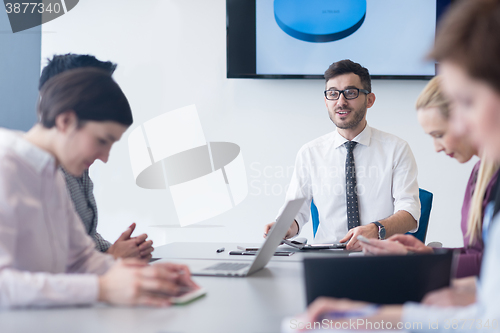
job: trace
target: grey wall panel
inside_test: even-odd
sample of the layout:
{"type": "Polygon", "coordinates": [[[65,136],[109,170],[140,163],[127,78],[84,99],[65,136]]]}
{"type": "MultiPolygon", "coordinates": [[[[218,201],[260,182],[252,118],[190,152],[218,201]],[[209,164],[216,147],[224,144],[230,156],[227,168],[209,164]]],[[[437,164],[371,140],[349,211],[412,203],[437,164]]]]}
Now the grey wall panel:
{"type": "Polygon", "coordinates": [[[28,30],[16,33],[12,33],[8,17],[3,5],[0,8],[0,127],[22,130],[26,131],[33,126],[36,121],[36,103],[38,95],[38,91],[37,86],[40,73],[41,55],[41,26],[35,27],[28,30]]]}

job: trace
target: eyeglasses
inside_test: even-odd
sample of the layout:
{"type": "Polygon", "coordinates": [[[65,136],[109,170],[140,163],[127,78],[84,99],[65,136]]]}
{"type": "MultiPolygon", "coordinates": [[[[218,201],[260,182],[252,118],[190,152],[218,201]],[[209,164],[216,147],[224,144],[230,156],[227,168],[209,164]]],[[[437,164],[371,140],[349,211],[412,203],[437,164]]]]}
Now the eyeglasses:
{"type": "Polygon", "coordinates": [[[368,90],[355,88],[348,88],[350,89],[340,90],[328,90],[324,91],[325,96],[327,100],[337,100],[340,98],[340,94],[344,95],[345,99],[350,100],[355,99],[359,96],[359,92],[361,92],[365,94],[369,94],[370,93],[368,90]]]}

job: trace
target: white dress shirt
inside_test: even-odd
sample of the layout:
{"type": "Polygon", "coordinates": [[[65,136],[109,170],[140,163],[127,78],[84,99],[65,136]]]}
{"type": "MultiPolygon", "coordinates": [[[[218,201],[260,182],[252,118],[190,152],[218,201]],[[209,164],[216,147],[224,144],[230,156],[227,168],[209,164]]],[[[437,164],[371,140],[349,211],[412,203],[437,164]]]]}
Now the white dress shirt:
{"type": "MultiPolygon", "coordinates": [[[[419,188],[417,182],[417,166],[410,148],[406,142],[399,138],[366,125],[365,129],[352,140],[358,142],[353,151],[355,163],[360,225],[366,225],[386,218],[401,210],[408,211],[417,222],[420,216],[419,188]]],[[[318,209],[320,223],[313,243],[337,242],[347,234],[346,184],[345,165],[347,152],[344,144],[347,140],[335,130],[304,145],[299,151],[296,159],[295,168],[286,197],[286,201],[299,197],[305,197],[306,201],[296,217],[300,230],[309,220],[312,199],[318,209]]]]}
{"type": "Polygon", "coordinates": [[[480,279],[477,286],[477,302],[469,306],[463,307],[441,307],[424,305],[416,303],[406,303],[403,308],[402,323],[408,323],[417,329],[418,323],[422,323],[420,330],[416,329],[410,329],[410,331],[421,332],[432,332],[436,333],[443,332],[500,332],[500,283],[499,279],[500,275],[500,214],[498,214],[492,223],[485,249],[481,270],[480,279]],[[417,322],[417,326],[412,324],[417,322]]]}
{"type": "Polygon", "coordinates": [[[0,129],[0,308],[31,306],[54,306],[74,304],[88,304],[98,301],[98,275],[105,273],[114,262],[111,256],[96,251],[94,242],[87,234],[71,202],[62,173],[56,166],[56,162],[53,156],[24,139],[21,133],[0,129]]]}

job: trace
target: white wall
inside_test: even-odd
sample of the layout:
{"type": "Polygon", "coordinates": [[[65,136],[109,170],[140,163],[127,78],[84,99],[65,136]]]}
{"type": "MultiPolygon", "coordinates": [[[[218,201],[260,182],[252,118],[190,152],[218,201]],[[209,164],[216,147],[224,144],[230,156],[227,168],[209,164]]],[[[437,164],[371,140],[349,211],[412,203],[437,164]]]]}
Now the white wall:
{"type": "MultiPolygon", "coordinates": [[[[160,114],[192,103],[196,103],[207,141],[231,141],[240,145],[247,169],[250,191],[245,201],[232,210],[195,226],[180,229],[169,191],[140,189],[135,185],[130,165],[126,140],[130,129],[114,147],[107,165],[97,161],[91,169],[99,211],[99,232],[112,241],[133,221],[137,222],[139,231],[148,233],[157,245],[175,241],[224,241],[247,242],[260,241],[264,224],[273,220],[284,199],[284,191],[291,173],[296,153],[302,144],[334,129],[327,115],[322,96],[323,80],[241,80],[225,78],[226,60],[225,0],[149,0],[138,3],[127,0],[86,0],[79,3],[71,12],[43,26],[42,45],[42,58],[67,52],[92,54],[103,60],[111,60],[119,64],[115,77],[126,93],[133,109],[135,121],[131,129],[160,114]]],[[[420,187],[430,190],[435,196],[427,241],[440,241],[447,246],[461,246],[460,209],[465,187],[473,162],[461,165],[444,155],[434,153],[431,139],[418,126],[413,104],[426,81],[376,81],[372,85],[378,100],[368,114],[369,125],[395,134],[408,141],[418,162],[420,187]]]]}

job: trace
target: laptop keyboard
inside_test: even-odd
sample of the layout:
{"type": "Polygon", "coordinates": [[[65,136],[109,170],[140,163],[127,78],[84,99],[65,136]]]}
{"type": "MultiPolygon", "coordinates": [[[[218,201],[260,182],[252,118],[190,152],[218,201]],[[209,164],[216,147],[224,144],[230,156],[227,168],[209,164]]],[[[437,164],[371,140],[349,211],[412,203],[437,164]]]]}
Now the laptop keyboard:
{"type": "Polygon", "coordinates": [[[249,264],[239,263],[219,263],[214,265],[213,265],[206,268],[203,270],[217,270],[232,271],[236,271],[248,266],[249,266],[249,264]]]}

